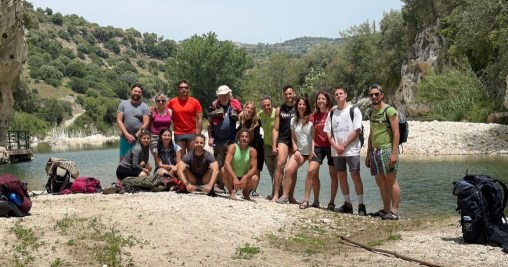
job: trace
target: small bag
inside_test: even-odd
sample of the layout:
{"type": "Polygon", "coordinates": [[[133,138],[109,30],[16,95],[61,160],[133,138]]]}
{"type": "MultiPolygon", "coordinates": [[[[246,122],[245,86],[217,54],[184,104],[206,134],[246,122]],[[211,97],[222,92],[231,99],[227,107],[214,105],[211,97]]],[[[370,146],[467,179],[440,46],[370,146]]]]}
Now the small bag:
{"type": "Polygon", "coordinates": [[[102,191],[102,188],[99,180],[93,177],[77,177],[70,187],[70,191],[73,193],[98,193],[102,191]]]}

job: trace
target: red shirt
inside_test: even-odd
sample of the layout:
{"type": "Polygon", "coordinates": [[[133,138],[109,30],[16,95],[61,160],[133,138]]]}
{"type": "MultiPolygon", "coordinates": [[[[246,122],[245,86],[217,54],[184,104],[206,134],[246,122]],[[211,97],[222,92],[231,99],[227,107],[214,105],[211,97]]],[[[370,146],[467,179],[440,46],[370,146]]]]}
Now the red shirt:
{"type": "Polygon", "coordinates": [[[189,96],[187,100],[180,100],[177,96],[169,101],[167,107],[173,110],[173,115],[174,133],[179,135],[184,134],[194,134],[197,130],[196,126],[197,118],[197,113],[202,113],[202,108],[198,100],[194,98],[189,96]]]}
{"type": "Polygon", "coordinates": [[[313,113],[310,118],[310,120],[313,124],[314,128],[314,138],[315,146],[323,148],[327,148],[331,146],[330,142],[328,140],[327,135],[324,131],[324,129],[328,113],[329,112],[323,113],[317,112],[319,113],[313,113]]]}

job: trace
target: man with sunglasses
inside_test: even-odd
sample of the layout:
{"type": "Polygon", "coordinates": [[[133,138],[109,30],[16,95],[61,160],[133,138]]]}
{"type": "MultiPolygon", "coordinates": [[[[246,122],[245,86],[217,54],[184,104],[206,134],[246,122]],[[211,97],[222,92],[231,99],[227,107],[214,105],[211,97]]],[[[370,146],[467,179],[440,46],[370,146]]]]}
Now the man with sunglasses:
{"type": "Polygon", "coordinates": [[[383,208],[377,212],[370,214],[371,216],[380,217],[384,220],[399,220],[398,210],[400,201],[400,187],[396,179],[397,169],[398,169],[399,123],[397,112],[394,108],[384,103],[384,95],[382,87],[378,85],[372,85],[368,91],[368,95],[373,105],[373,109],[370,116],[370,132],[368,142],[368,149],[365,161],[366,166],[370,168],[372,176],[375,176],[376,182],[380,190],[381,196],[383,203],[383,208]],[[385,117],[389,120],[387,124],[385,117]]]}

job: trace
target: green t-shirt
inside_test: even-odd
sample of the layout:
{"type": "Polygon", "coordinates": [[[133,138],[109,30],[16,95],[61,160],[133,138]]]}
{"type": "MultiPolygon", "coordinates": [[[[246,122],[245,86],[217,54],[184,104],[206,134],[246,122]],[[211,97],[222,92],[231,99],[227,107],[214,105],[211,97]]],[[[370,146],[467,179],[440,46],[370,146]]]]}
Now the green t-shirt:
{"type": "Polygon", "coordinates": [[[386,108],[387,110],[387,118],[392,118],[390,117],[396,116],[397,112],[395,108],[387,105],[386,105],[378,110],[373,109],[370,119],[370,133],[372,136],[372,147],[376,149],[385,148],[392,148],[393,134],[389,126],[389,122],[387,122],[384,114],[383,113],[386,108]]]}
{"type": "Polygon", "coordinates": [[[258,117],[260,118],[263,131],[263,135],[264,143],[265,145],[272,146],[272,132],[274,125],[276,109],[274,107],[270,116],[265,115],[264,111],[262,111],[258,112],[258,117]]]}

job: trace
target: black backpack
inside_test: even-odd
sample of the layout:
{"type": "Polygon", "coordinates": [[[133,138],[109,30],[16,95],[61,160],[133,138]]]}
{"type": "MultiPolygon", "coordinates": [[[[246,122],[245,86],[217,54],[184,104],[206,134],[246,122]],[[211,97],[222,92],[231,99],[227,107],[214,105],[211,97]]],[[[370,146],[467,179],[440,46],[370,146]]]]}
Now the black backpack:
{"type": "Polygon", "coordinates": [[[465,177],[453,183],[454,184],[453,193],[457,198],[457,206],[456,210],[460,212],[461,218],[460,222],[462,227],[463,238],[465,243],[485,244],[491,242],[501,245],[508,243],[508,233],[505,232],[506,227],[502,219],[505,219],[504,210],[506,206],[508,193],[506,185],[502,182],[485,175],[468,175],[467,172],[465,177]],[[496,184],[500,185],[500,189],[496,184]]]}
{"type": "MultiPolygon", "coordinates": [[[[365,139],[364,136],[364,127],[362,122],[361,127],[360,133],[359,135],[359,139],[361,147],[363,147],[365,139]]],[[[330,111],[330,124],[332,139],[333,137],[333,126],[332,122],[333,116],[333,111],[335,108],[330,111]]],[[[351,120],[353,123],[354,117],[354,109],[359,107],[353,105],[349,110],[351,120]]]]}

